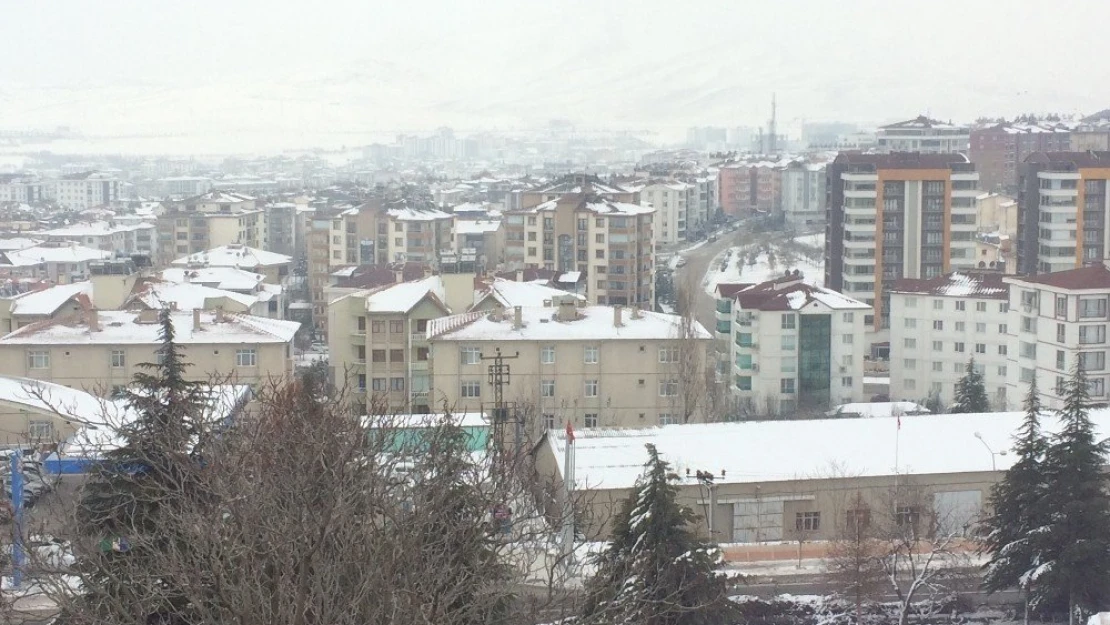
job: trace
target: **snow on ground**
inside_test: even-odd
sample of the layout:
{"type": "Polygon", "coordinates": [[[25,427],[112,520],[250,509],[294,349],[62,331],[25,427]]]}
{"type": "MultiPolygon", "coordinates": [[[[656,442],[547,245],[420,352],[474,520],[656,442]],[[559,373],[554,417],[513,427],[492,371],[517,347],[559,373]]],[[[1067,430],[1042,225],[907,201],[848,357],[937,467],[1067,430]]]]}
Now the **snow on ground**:
{"type": "Polygon", "coordinates": [[[716,257],[711,263],[703,282],[704,290],[712,297],[718,283],[741,282],[756,284],[782,276],[788,270],[800,270],[808,283],[822,285],[823,281],[823,265],[819,254],[804,256],[773,242],[764,242],[749,246],[729,248],[716,257]]]}
{"type": "Polygon", "coordinates": [[[823,252],[825,244],[825,233],[817,233],[815,234],[800,235],[793,238],[794,242],[823,252]]]}

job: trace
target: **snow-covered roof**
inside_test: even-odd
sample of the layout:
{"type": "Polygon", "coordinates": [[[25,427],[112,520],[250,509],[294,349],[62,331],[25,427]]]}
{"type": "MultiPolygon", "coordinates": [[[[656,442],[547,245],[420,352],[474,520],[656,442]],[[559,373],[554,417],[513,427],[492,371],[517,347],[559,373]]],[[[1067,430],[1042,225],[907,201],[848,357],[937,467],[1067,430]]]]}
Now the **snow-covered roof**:
{"type": "Polygon", "coordinates": [[[580,280],[582,276],[582,272],[578,271],[569,271],[559,275],[555,282],[564,283],[576,283],[580,280]]]}
{"type": "MultiPolygon", "coordinates": [[[[202,203],[241,203],[254,201],[255,197],[240,193],[215,190],[196,197],[195,201],[202,203]]],[[[228,182],[227,179],[219,182],[228,182]]]]}
{"type": "Polygon", "coordinates": [[[391,312],[404,313],[410,310],[426,297],[431,296],[445,309],[445,293],[443,283],[439,276],[433,275],[416,281],[399,283],[385,286],[369,291],[363,291],[350,295],[356,297],[365,297],[366,311],[374,313],[387,313],[391,312]]]}
{"type": "MultiPolygon", "coordinates": [[[[609,214],[615,216],[649,214],[655,212],[655,208],[647,203],[635,204],[605,200],[595,197],[579,204],[577,208],[581,210],[586,210],[598,214],[609,214]]],[[[535,213],[552,211],[556,210],[559,200],[551,200],[529,208],[510,211],[514,213],[535,213]]]]}
{"type": "Polygon", "coordinates": [[[109,235],[120,232],[128,232],[137,230],[154,229],[155,225],[151,223],[143,223],[123,224],[104,221],[76,223],[61,227],[36,233],[44,236],[58,238],[81,237],[109,235]]]}
{"type": "Polygon", "coordinates": [[[129,301],[137,301],[152,309],[160,309],[164,307],[174,305],[180,310],[206,309],[210,310],[214,308],[213,301],[223,298],[233,301],[249,308],[260,299],[254,296],[188,282],[146,281],[129,301]]]}
{"type": "Polygon", "coordinates": [[[454,215],[432,208],[415,208],[406,206],[402,207],[387,208],[387,213],[390,218],[402,221],[431,221],[445,219],[451,219],[454,215]]]}
{"type": "Polygon", "coordinates": [[[0,251],[5,251],[18,250],[36,246],[44,242],[38,239],[19,237],[13,237],[15,238],[0,239],[0,251]]]}
{"type": "Polygon", "coordinates": [[[119,402],[99,397],[85,391],[71,388],[55,383],[11,376],[0,376],[0,401],[23,405],[33,410],[55,413],[67,420],[86,423],[101,423],[107,417],[118,417],[126,413],[127,409],[119,402]]]}
{"type": "MultiPolygon", "coordinates": [[[[529,282],[519,282],[502,278],[496,278],[486,288],[475,292],[475,306],[490,296],[503,307],[512,308],[516,306],[529,307],[544,307],[546,302],[551,302],[553,298],[571,295],[564,291],[541,284],[529,282]]],[[[581,295],[574,295],[579,301],[586,301],[585,297],[581,295]]]]}
{"type": "MultiPolygon", "coordinates": [[[[885,417],[892,417],[900,415],[913,415],[928,414],[930,410],[914,402],[904,401],[895,401],[893,402],[858,403],[841,404],[834,409],[826,413],[827,417],[855,415],[868,418],[885,417]]],[[[889,383],[888,377],[885,383],[889,383]]]]}
{"type": "Polygon", "coordinates": [[[926,294],[938,296],[987,298],[1004,300],[1008,298],[1009,290],[1008,286],[1003,280],[1003,274],[995,272],[953,272],[953,273],[929,279],[901,279],[896,282],[892,292],[911,294],[926,294]]]}
{"type": "Polygon", "coordinates": [[[744,288],[734,293],[731,297],[745,310],[775,311],[800,310],[813,303],[819,303],[833,310],[870,310],[871,306],[827,288],[807,283],[800,273],[786,276],[744,288]]]}
{"type": "Polygon", "coordinates": [[[485,220],[457,219],[454,223],[454,227],[456,235],[475,234],[483,234],[496,232],[500,229],[502,222],[499,220],[485,220]]]}
{"type": "Polygon", "coordinates": [[[232,267],[203,267],[199,268],[171,267],[161,271],[159,275],[162,279],[170,282],[199,284],[213,288],[231,291],[253,291],[263,282],[265,277],[261,274],[232,267]]]}
{"type": "Polygon", "coordinates": [[[251,268],[282,265],[290,263],[293,258],[289,256],[237,244],[232,244],[211,249],[174,260],[171,264],[178,265],[198,264],[213,267],[231,267],[251,269],[251,268]]]}
{"type": "MultiPolygon", "coordinates": [[[[984,441],[994,451],[1010,450],[1013,436],[1023,419],[1023,412],[904,416],[899,430],[897,418],[792,420],[670,425],[641,429],[583,429],[575,431],[575,475],[577,488],[622,489],[632,487],[648,456],[643,445],[652,443],[676,473],[682,476],[687,468],[715,473],[718,483],[760,483],[820,479],[835,465],[851,476],[872,476],[983,473],[992,472],[992,457],[983,446],[984,441]]],[[[552,429],[545,439],[563,475],[565,433],[552,429]]],[[[1110,434],[1110,408],[1090,411],[1100,440],[1110,434]]],[[[998,471],[1005,471],[1016,457],[1012,454],[993,456],[998,471]]],[[[1047,416],[1044,421],[1046,431],[1058,431],[1058,420],[1047,416]]]]}
{"type": "MultiPolygon", "coordinates": [[[[100,329],[92,332],[84,319],[51,320],[34,323],[14,331],[0,338],[0,345],[101,344],[158,344],[159,323],[140,323],[140,314],[130,311],[99,311],[97,316],[100,329]]],[[[299,322],[271,319],[236,313],[223,314],[223,321],[217,321],[218,313],[202,312],[200,328],[194,327],[192,310],[171,313],[178,343],[185,345],[194,344],[283,343],[291,341],[299,326],[299,322]]]]}
{"type": "MultiPolygon", "coordinates": [[[[632,317],[633,310],[621,310],[621,326],[615,325],[615,308],[606,306],[576,307],[577,318],[571,321],[558,321],[557,307],[527,307],[522,309],[522,327],[514,330],[514,316],[511,312],[500,315],[494,314],[466,313],[428,321],[428,339],[460,341],[542,340],[546,341],[621,340],[647,340],[672,339],[680,337],[682,318],[671,314],[642,311],[637,319],[632,317]]],[[[693,336],[703,339],[713,338],[700,323],[694,322],[693,336]]]]}
{"type": "Polygon", "coordinates": [[[92,284],[88,280],[69,284],[53,286],[42,290],[23,293],[13,298],[12,315],[51,315],[64,304],[80,294],[92,295],[92,284]]]}
{"type": "Polygon", "coordinates": [[[13,267],[31,267],[46,263],[82,263],[94,260],[107,259],[111,257],[111,253],[74,244],[62,245],[43,245],[4,252],[0,252],[0,267],[6,266],[13,267]]]}

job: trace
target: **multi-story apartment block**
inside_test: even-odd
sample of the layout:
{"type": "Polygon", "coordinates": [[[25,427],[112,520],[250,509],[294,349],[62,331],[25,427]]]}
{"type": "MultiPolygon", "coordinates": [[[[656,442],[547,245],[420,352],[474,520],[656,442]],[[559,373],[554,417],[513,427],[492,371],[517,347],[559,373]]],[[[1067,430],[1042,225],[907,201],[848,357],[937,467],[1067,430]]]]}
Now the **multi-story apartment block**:
{"type": "Polygon", "coordinates": [[[672,245],[687,240],[687,229],[688,211],[697,191],[697,186],[682,182],[670,181],[661,181],[646,185],[640,191],[641,203],[651,205],[655,210],[653,232],[655,245],[672,245]]]}
{"type": "Polygon", "coordinates": [[[1088,387],[1093,403],[1107,403],[1108,372],[1107,353],[1108,303],[1110,299],[1110,269],[1099,263],[1055,273],[1025,277],[1005,277],[1005,282],[1010,285],[1009,296],[1009,353],[1012,361],[1008,369],[1008,395],[1014,404],[1027,393],[1029,384],[1035,376],[1044,407],[1051,410],[1062,408],[1064,398],[1064,383],[1072,376],[1076,366],[1084,368],[1088,381],[1088,387]]]}
{"type": "Polygon", "coordinates": [[[432,405],[439,407],[440,403],[430,396],[429,344],[426,337],[430,321],[451,314],[444,303],[444,288],[438,275],[416,281],[390,285],[339,297],[327,305],[329,356],[329,366],[336,384],[345,386],[358,410],[419,413],[427,412],[432,405]]]}
{"type": "Polygon", "coordinates": [[[470,312],[431,321],[427,335],[433,352],[433,405],[447,405],[464,412],[492,411],[496,394],[486,369],[498,351],[512,370],[502,393],[513,420],[521,419],[525,437],[534,441],[546,429],[559,428],[570,422],[575,428],[632,427],[705,420],[704,401],[693,402],[692,393],[703,394],[704,364],[711,335],[696,322],[687,334],[679,331],[683,322],[678,316],[619,307],[579,306],[572,295],[553,301],[551,307],[517,307],[499,312],[470,312]],[[700,409],[688,415],[686,408],[697,403],[700,409]]]}
{"type": "Polygon", "coordinates": [[[104,172],[84,172],[67,175],[46,185],[48,195],[62,207],[77,210],[81,210],[108,205],[120,199],[120,182],[114,175],[104,172]]]}
{"type": "MultiPolygon", "coordinates": [[[[872,305],[875,311],[865,320],[872,331],[871,342],[876,345],[885,342],[890,316],[886,300],[888,287],[901,278],[934,278],[954,270],[976,267],[975,242],[977,227],[976,203],[978,178],[973,166],[962,154],[931,154],[909,153],[879,154],[841,153],[827,168],[828,195],[825,252],[825,286],[872,305]]],[[[880,345],[875,355],[884,356],[880,345]]]]}
{"type": "Polygon", "coordinates": [[[640,198],[637,191],[614,184],[606,183],[596,176],[584,174],[570,174],[551,183],[520,192],[520,208],[531,208],[544,203],[555,200],[567,195],[592,194],[611,201],[621,203],[639,204],[640,198]]]}
{"type": "Polygon", "coordinates": [[[461,253],[468,250],[474,255],[478,266],[489,269],[493,269],[504,263],[504,237],[505,233],[500,219],[481,218],[477,219],[464,219],[457,216],[453,221],[454,242],[453,249],[461,253]]]}
{"type": "Polygon", "coordinates": [[[825,217],[826,187],[825,164],[793,161],[782,171],[782,197],[781,204],[785,226],[796,231],[806,231],[823,228],[825,217]]]}
{"type": "Polygon", "coordinates": [[[653,207],[611,200],[590,192],[562,196],[530,207],[506,212],[504,219],[506,264],[508,269],[542,268],[576,275],[574,281],[583,276],[588,280],[586,294],[592,304],[627,305],[654,308],[654,278],[653,207]]]}
{"type": "Polygon", "coordinates": [[[213,191],[203,195],[176,202],[167,203],[165,212],[157,218],[159,248],[161,252],[158,264],[163,266],[171,259],[188,254],[198,253],[208,249],[235,244],[263,249],[267,244],[266,213],[257,207],[257,201],[252,196],[220,191],[213,191]]]}
{"type": "MultiPolygon", "coordinates": [[[[103,395],[132,382],[135,374],[145,370],[141,364],[156,362],[159,341],[158,310],[130,311],[111,311],[85,307],[79,315],[30,324],[0,338],[0,370],[8,374],[57,383],[103,395]]],[[[256,386],[270,382],[286,380],[293,374],[292,343],[299,323],[243,315],[194,310],[171,313],[176,338],[190,366],[185,374],[192,380],[206,382],[226,376],[233,382],[256,386]]]]}
{"type": "Polygon", "coordinates": [[[727,163],[721,165],[718,172],[719,202],[724,214],[738,216],[754,212],[775,213],[781,209],[782,189],[782,173],[786,162],[758,160],[727,163]]]}
{"type": "Polygon", "coordinates": [[[1033,154],[1026,158],[1019,175],[1017,261],[1017,272],[1023,274],[1058,272],[1078,267],[1089,261],[1099,261],[1110,256],[1110,229],[1106,226],[1110,218],[1110,195],[1106,192],[1110,177],[1110,152],[1056,152],[1033,154]]]}
{"type": "Polygon", "coordinates": [[[46,242],[35,246],[0,252],[0,277],[15,278],[26,278],[51,281],[56,284],[66,284],[87,279],[90,274],[89,269],[90,263],[110,258],[112,254],[98,249],[94,249],[68,242],[46,242]]]}
{"type": "Polygon", "coordinates": [[[0,202],[16,202],[30,204],[41,202],[47,198],[47,194],[44,189],[44,183],[34,177],[17,174],[2,174],[0,178],[0,202]]]}
{"type": "Polygon", "coordinates": [[[863,397],[864,316],[871,309],[868,305],[825,288],[807,284],[801,274],[797,273],[740,289],[731,297],[730,390],[742,415],[792,415],[796,413],[823,413],[836,404],[861,401],[863,397]]]}
{"type": "Polygon", "coordinates": [[[1010,334],[1017,329],[1010,326],[1009,288],[1000,272],[963,271],[929,279],[905,279],[897,281],[890,293],[891,322],[890,335],[890,393],[893,400],[923,401],[930,398],[939,400],[943,406],[950,406],[954,400],[955,385],[965,375],[968,363],[972,360],[977,371],[983,376],[985,388],[995,410],[1002,411],[1013,409],[1020,404],[1021,397],[1011,395],[1008,389],[1010,334]]]}
{"type": "Polygon", "coordinates": [[[969,157],[979,171],[981,188],[991,192],[1014,193],[1017,189],[1019,167],[1029,155],[1038,152],[1065,152],[1070,150],[1071,126],[1060,123],[1045,123],[1032,124],[1014,123],[1001,123],[988,127],[971,130],[969,157]]]}
{"type": "Polygon", "coordinates": [[[292,202],[273,202],[262,207],[266,214],[265,221],[267,230],[265,250],[286,255],[293,256],[299,245],[296,235],[297,205],[292,202]]]}
{"type": "MultiPolygon", "coordinates": [[[[386,210],[388,262],[408,261],[436,263],[440,251],[453,248],[452,230],[453,214],[429,207],[412,207],[402,202],[388,206],[386,210]]],[[[378,219],[379,228],[383,221],[378,219]]]]}
{"type": "Polygon", "coordinates": [[[880,127],[876,133],[877,149],[882,152],[913,152],[937,154],[968,153],[970,133],[969,127],[955,125],[928,118],[924,115],[916,118],[880,127]]]}
{"type": "Polygon", "coordinates": [[[151,257],[155,254],[157,241],[155,225],[150,223],[123,224],[106,221],[96,221],[84,223],[76,223],[53,229],[38,232],[34,235],[47,241],[60,242],[75,242],[90,248],[97,249],[119,255],[143,254],[151,257]]]}

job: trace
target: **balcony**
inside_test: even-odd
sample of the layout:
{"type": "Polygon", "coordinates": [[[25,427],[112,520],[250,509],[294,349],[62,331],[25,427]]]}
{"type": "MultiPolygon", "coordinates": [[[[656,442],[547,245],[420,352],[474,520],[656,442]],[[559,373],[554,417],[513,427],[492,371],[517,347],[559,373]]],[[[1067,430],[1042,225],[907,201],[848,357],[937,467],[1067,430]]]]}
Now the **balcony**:
{"type": "Polygon", "coordinates": [[[718,299],[716,302],[716,311],[719,313],[724,313],[726,314],[731,313],[732,307],[732,300],[728,299],[718,299]]]}
{"type": "Polygon", "coordinates": [[[410,340],[413,345],[423,345],[427,343],[426,332],[415,332],[410,335],[410,340]]]}
{"type": "Polygon", "coordinates": [[[716,325],[716,330],[718,334],[727,335],[731,334],[731,322],[727,320],[717,320],[716,325]]]}

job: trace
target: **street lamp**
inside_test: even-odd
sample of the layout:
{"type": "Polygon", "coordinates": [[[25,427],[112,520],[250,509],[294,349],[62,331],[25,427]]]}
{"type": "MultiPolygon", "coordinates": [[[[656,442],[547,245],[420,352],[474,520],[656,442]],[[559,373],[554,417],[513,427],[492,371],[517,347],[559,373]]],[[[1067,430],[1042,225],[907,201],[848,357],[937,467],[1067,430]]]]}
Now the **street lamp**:
{"type": "Polygon", "coordinates": [[[991,455],[992,465],[992,470],[997,472],[996,460],[997,456],[1006,456],[1006,451],[1004,450],[1000,452],[995,452],[985,440],[980,432],[974,432],[974,436],[981,442],[991,455]]]}

